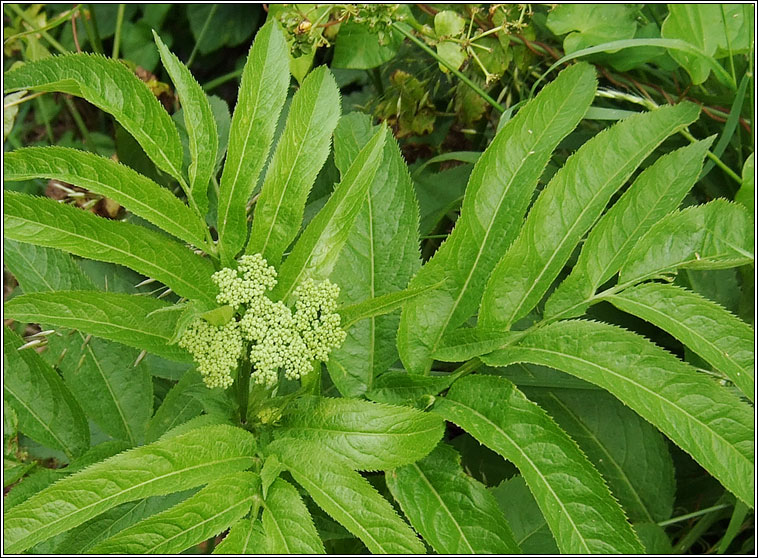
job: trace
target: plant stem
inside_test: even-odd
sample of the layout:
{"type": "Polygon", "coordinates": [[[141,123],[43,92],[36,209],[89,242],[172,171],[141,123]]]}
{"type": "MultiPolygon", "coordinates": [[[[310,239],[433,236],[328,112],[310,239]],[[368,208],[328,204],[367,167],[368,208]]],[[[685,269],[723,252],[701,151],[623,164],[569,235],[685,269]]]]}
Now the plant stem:
{"type": "Polygon", "coordinates": [[[94,51],[100,54],[104,54],[104,52],[98,30],[97,26],[96,17],[94,11],[93,4],[88,4],[89,18],[85,17],[82,17],[88,37],[94,51]]]}
{"type": "Polygon", "coordinates": [[[202,86],[205,91],[209,91],[229,81],[242,75],[244,69],[238,69],[213,79],[202,86]]]}
{"type": "Polygon", "coordinates": [[[41,91],[43,92],[39,92],[29,95],[27,95],[21,98],[3,105],[3,108],[6,109],[10,108],[14,106],[20,105],[30,100],[34,99],[43,95],[48,92],[41,91]]]}
{"type": "Polygon", "coordinates": [[[119,4],[117,13],[117,17],[112,54],[112,58],[116,59],[119,57],[119,53],[121,38],[121,31],[123,23],[125,8],[125,4],[119,4]]]}
{"type": "Polygon", "coordinates": [[[64,101],[85,143],[90,151],[95,152],[96,150],[86,125],[72,99],[67,96],[64,96],[64,101]]]}
{"type": "Polygon", "coordinates": [[[705,515],[709,513],[722,510],[731,506],[728,504],[719,504],[704,509],[665,520],[657,523],[657,525],[663,527],[705,515]]]}
{"type": "Polygon", "coordinates": [[[674,548],[673,554],[685,554],[699,538],[703,536],[711,526],[725,515],[725,508],[730,507],[729,505],[725,504],[718,509],[711,509],[708,513],[704,514],[691,530],[690,529],[674,548]]]}
{"type": "Polygon", "coordinates": [[[41,114],[43,119],[45,128],[46,134],[51,145],[55,143],[52,128],[49,121],[45,108],[40,99],[36,99],[37,108],[41,114]]]}
{"type": "Polygon", "coordinates": [[[394,22],[392,26],[440,63],[453,73],[457,77],[484,99],[492,106],[501,113],[506,109],[503,107],[488,94],[456,68],[438,55],[437,53],[416,37],[407,29],[407,26],[398,22],[394,22]]]}
{"type": "Polygon", "coordinates": [[[240,415],[240,423],[243,425],[247,424],[247,417],[250,387],[251,367],[249,360],[244,357],[238,370],[237,385],[237,393],[240,415]]]}
{"type": "Polygon", "coordinates": [[[192,64],[197,53],[199,48],[199,46],[203,39],[208,28],[209,24],[216,12],[218,4],[213,4],[208,14],[194,46],[186,65],[187,65],[188,69],[192,64]]]}
{"type": "MultiPolygon", "coordinates": [[[[61,54],[67,54],[69,51],[58,42],[46,31],[40,31],[41,34],[50,45],[61,54]]],[[[35,22],[22,10],[15,4],[8,4],[8,6],[28,24],[29,24],[32,29],[35,29],[35,22]]]]}

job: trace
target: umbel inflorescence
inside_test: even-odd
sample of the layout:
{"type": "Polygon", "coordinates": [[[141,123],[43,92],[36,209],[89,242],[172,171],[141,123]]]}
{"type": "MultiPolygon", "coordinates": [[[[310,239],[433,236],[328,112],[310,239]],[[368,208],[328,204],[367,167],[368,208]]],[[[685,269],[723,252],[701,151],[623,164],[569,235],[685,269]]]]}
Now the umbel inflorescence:
{"type": "Polygon", "coordinates": [[[347,335],[340,327],[340,317],[336,310],[339,287],[327,280],[318,283],[309,278],[294,290],[295,304],[294,312],[281,301],[273,301],[265,294],[276,286],[276,270],[259,254],[241,256],[237,269],[225,268],[215,273],[212,278],[220,290],[216,298],[218,303],[230,305],[237,313],[226,325],[215,326],[200,318],[193,321],[180,338],[179,345],[191,353],[207,386],[227,388],[233,383],[232,373],[247,345],[252,369],[252,378],[256,383],[270,385],[276,382],[279,369],[283,370],[286,377],[295,380],[310,372],[313,360],[326,361],[332,349],[339,347],[347,335]]]}

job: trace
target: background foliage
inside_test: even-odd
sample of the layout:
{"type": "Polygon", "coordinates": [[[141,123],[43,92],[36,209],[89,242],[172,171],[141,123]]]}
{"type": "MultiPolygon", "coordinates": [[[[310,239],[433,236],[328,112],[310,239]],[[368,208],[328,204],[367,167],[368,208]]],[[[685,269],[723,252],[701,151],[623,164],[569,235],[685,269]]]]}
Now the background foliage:
{"type": "Polygon", "coordinates": [[[5,173],[4,484],[12,534],[33,552],[261,552],[553,552],[610,551],[753,553],[752,507],[754,366],[754,7],[749,5],[461,5],[5,4],[4,9],[4,169],[5,173]],[[251,389],[248,413],[223,392],[208,389],[173,339],[185,297],[193,302],[184,319],[215,307],[210,273],[245,248],[251,212],[250,253],[262,251],[284,279],[283,296],[304,271],[342,279],[343,323],[350,323],[347,340],[323,368],[319,385],[284,384],[277,394],[251,389]],[[113,479],[114,490],[61,515],[68,491],[113,479]],[[158,457],[165,459],[165,485],[154,467],[118,476],[158,457]],[[79,52],[108,55],[72,58],[62,65],[50,56],[79,52]],[[215,519],[203,528],[185,520],[194,514],[215,519]],[[394,137],[379,140],[377,123],[385,123],[394,137]],[[505,176],[514,187],[497,202],[505,176]],[[326,245],[334,249],[316,262],[310,258],[326,245]],[[255,436],[234,426],[249,418],[255,436]],[[47,197],[33,206],[23,194],[47,197]],[[183,243],[213,256],[201,258],[183,243]]]}

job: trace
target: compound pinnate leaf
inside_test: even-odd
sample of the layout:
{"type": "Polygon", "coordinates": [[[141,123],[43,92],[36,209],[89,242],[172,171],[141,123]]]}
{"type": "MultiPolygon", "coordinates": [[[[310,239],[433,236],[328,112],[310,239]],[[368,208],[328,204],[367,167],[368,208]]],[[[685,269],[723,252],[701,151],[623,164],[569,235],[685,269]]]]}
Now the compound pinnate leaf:
{"type": "Polygon", "coordinates": [[[438,349],[433,355],[435,359],[445,362],[462,362],[501,348],[509,343],[515,335],[513,332],[506,332],[499,330],[491,330],[480,328],[460,328],[445,335],[438,349]]]}
{"type": "MultiPolygon", "coordinates": [[[[136,367],[123,365],[138,361],[139,350],[103,340],[88,339],[82,332],[57,331],[54,335],[48,335],[48,350],[57,360],[57,368],[62,372],[67,384],[87,415],[105,432],[117,439],[128,440],[133,446],[140,440],[147,420],[152,412],[152,383],[148,369],[142,362],[136,367]]],[[[5,239],[4,244],[5,263],[25,293],[67,290],[95,290],[94,286],[71,256],[61,251],[5,239]]]]}
{"type": "Polygon", "coordinates": [[[275,441],[268,446],[268,452],[276,455],[298,484],[305,488],[315,502],[332,517],[363,542],[371,552],[393,554],[419,554],[424,552],[424,546],[412,530],[397,514],[393,508],[364,477],[350,468],[349,464],[330,453],[326,453],[320,444],[305,440],[294,441],[286,438],[275,441]]]}
{"type": "Polygon", "coordinates": [[[26,180],[34,178],[57,179],[112,199],[136,215],[140,216],[178,238],[198,247],[205,247],[205,224],[194,212],[169,191],[128,167],[107,158],[83,151],[61,147],[53,146],[23,148],[7,154],[4,160],[5,180],[26,180]]]}
{"type": "Polygon", "coordinates": [[[218,218],[219,248],[225,263],[230,262],[243,247],[248,233],[246,207],[269,152],[279,115],[286,98],[290,76],[288,69],[288,50],[282,33],[276,23],[269,22],[260,29],[250,50],[242,75],[237,104],[232,118],[226,160],[219,189],[218,218]]]}
{"type": "Polygon", "coordinates": [[[183,181],[181,173],[183,153],[178,133],[170,117],[150,89],[122,63],[99,55],[78,53],[59,56],[54,56],[27,63],[4,74],[5,91],[23,89],[66,93],[84,98],[102,110],[111,114],[137,141],[157,166],[179,180],[183,181]]]}
{"type": "Polygon", "coordinates": [[[126,502],[152,496],[172,493],[208,483],[214,479],[252,466],[256,443],[252,435],[241,429],[228,426],[209,426],[127,451],[78,472],[53,485],[13,508],[4,517],[5,551],[13,553],[21,552],[37,543],[73,528],[109,509],[126,502]]]}
{"type": "Polygon", "coordinates": [[[607,300],[622,310],[637,316],[667,331],[729,378],[749,400],[754,401],[754,331],[750,326],[722,307],[694,292],[672,285],[653,283],[646,283],[625,290],[618,294],[610,296],[607,300]]]}
{"type": "Polygon", "coordinates": [[[3,358],[4,398],[18,416],[18,427],[21,432],[45,446],[64,451],[69,457],[81,455],[89,446],[89,429],[84,413],[72,394],[54,369],[49,366],[33,348],[18,350],[24,343],[23,339],[8,328],[4,326],[3,358]]]}
{"type": "Polygon", "coordinates": [[[593,98],[596,82],[592,68],[585,64],[578,64],[565,70],[524,107],[500,131],[474,167],[466,191],[460,216],[453,231],[441,247],[412,280],[409,286],[415,288],[445,281],[442,287],[404,306],[398,332],[398,348],[402,361],[411,373],[422,374],[429,370],[434,354],[445,332],[460,325],[475,312],[487,278],[501,256],[503,248],[508,246],[516,236],[536,183],[555,147],[579,122],[593,98]]]}
{"type": "MultiPolygon", "coordinates": [[[[342,395],[349,397],[358,397],[372,388],[374,378],[386,370],[398,357],[395,341],[400,312],[395,312],[408,297],[403,297],[404,289],[421,264],[418,246],[418,208],[411,179],[397,143],[393,138],[387,138],[382,161],[344,247],[332,273],[332,278],[341,284],[341,301],[345,306],[372,300],[378,303],[380,297],[397,297],[396,305],[376,306],[377,314],[368,316],[363,322],[349,325],[344,313],[341,326],[349,333],[345,343],[331,354],[328,364],[329,374],[342,395]]],[[[368,115],[355,112],[342,117],[335,132],[335,162],[344,173],[364,145],[369,141],[375,130],[368,115]]]]}
{"type": "Polygon", "coordinates": [[[604,388],[657,428],[688,453],[729,490],[745,502],[750,502],[754,491],[754,425],[752,408],[709,378],[641,336],[613,325],[577,320],[554,323],[528,335],[516,345],[483,357],[484,362],[495,367],[520,362],[530,362],[561,370],[604,388]]]}
{"type": "Polygon", "coordinates": [[[643,171],[629,188],[591,230],[584,244],[578,260],[571,273],[546,302],[545,316],[581,314],[583,307],[595,292],[597,288],[619,271],[639,237],[664,216],[677,208],[699,176],[705,154],[713,139],[709,138],[660,157],[655,163],[643,171]]]}
{"type": "Polygon", "coordinates": [[[74,329],[149,352],[168,359],[182,362],[191,360],[190,354],[177,346],[167,344],[182,307],[173,309],[171,304],[150,297],[93,291],[57,291],[33,293],[17,296],[5,304],[5,316],[26,322],[48,324],[54,326],[74,329]]]}
{"type": "Polygon", "coordinates": [[[377,378],[373,389],[366,393],[366,397],[373,401],[395,405],[411,405],[415,403],[422,397],[435,395],[448,388],[454,379],[456,379],[454,375],[438,376],[427,376],[411,375],[404,371],[388,371],[377,378]]]}
{"type": "Polygon", "coordinates": [[[178,295],[201,300],[214,300],[217,289],[210,277],[214,271],[212,263],[162,234],[133,224],[105,219],[71,206],[60,204],[49,198],[36,197],[7,191],[4,202],[4,232],[7,238],[36,245],[60,249],[82,257],[124,265],[161,282],[172,288],[178,295]]]}
{"type": "Polygon", "coordinates": [[[611,197],[624,183],[641,162],[668,136],[695,120],[699,113],[699,106],[689,103],[663,107],[652,112],[633,115],[598,134],[582,146],[553,177],[534,203],[518,237],[494,269],[485,288],[480,308],[479,319],[482,326],[505,329],[524,316],[539,302],[566,263],[577,244],[602,213],[611,197]]]}
{"type": "Polygon", "coordinates": [[[720,198],[706,204],[690,207],[666,216],[653,226],[635,245],[620,272],[619,283],[629,284],[662,274],[672,272],[681,267],[697,269],[719,269],[753,263],[754,225],[750,212],[743,206],[720,198]]]}
{"type": "Polygon", "coordinates": [[[331,450],[357,470],[385,470],[414,462],[428,454],[436,446],[442,435],[445,426],[438,417],[412,408],[381,404],[356,399],[311,397],[301,399],[282,417],[282,425],[278,430],[283,436],[315,441],[331,450]]]}
{"type": "MultiPolygon", "coordinates": [[[[411,300],[440,286],[442,282],[414,289],[407,289],[389,293],[355,303],[340,307],[337,310],[342,319],[341,326],[347,328],[363,320],[387,314],[392,312],[401,308],[403,304],[411,300]]],[[[335,280],[341,275],[334,275],[335,280]]]]}
{"type": "Polygon", "coordinates": [[[266,540],[260,520],[256,519],[244,518],[238,521],[230,528],[229,532],[213,551],[213,555],[231,555],[254,554],[263,554],[266,547],[266,540]]]}
{"type": "Polygon", "coordinates": [[[323,280],[329,277],[348,237],[353,224],[362,207],[368,190],[383,159],[383,152],[388,128],[382,126],[361,150],[325,205],[308,225],[294,246],[291,253],[281,267],[277,284],[272,295],[286,301],[295,287],[305,279],[323,280]]]}
{"type": "Polygon", "coordinates": [[[602,478],[573,440],[538,406],[530,401],[508,380],[493,376],[467,376],[454,383],[446,397],[437,399],[434,411],[463,428],[482,443],[512,462],[518,467],[539,505],[563,553],[642,553],[642,547],[618,504],[611,495],[602,478]]]}
{"type": "Polygon", "coordinates": [[[144,519],[174,506],[184,500],[197,490],[191,488],[190,490],[162,496],[154,496],[122,504],[105,512],[74,529],[69,531],[61,543],[55,547],[55,554],[71,555],[88,553],[92,547],[144,519]]]}
{"type": "Polygon", "coordinates": [[[490,489],[505,517],[523,553],[529,555],[549,554],[558,555],[559,551],[551,532],[534,498],[521,475],[516,475],[504,481],[496,487],[490,489]]]}
{"type": "MultiPolygon", "coordinates": [[[[325,549],[316,529],[309,511],[295,488],[285,480],[277,478],[269,488],[265,501],[262,522],[263,528],[266,538],[265,552],[272,554],[325,554],[325,549]]],[[[258,549],[261,554],[264,549],[258,549]]]]}
{"type": "Polygon", "coordinates": [[[239,472],[210,482],[207,486],[194,495],[169,509],[152,516],[95,545],[89,552],[95,554],[177,554],[225,530],[247,513],[251,506],[260,483],[259,477],[253,472],[239,472]]]}
{"type": "Polygon", "coordinates": [[[285,250],[296,236],[301,227],[306,200],[318,173],[329,155],[332,134],[340,115],[340,102],[339,91],[330,71],[325,66],[316,69],[307,76],[291,103],[285,127],[267,171],[255,209],[250,239],[246,250],[248,254],[261,253],[269,263],[277,267],[285,250]]]}
{"type": "Polygon", "coordinates": [[[201,216],[204,216],[208,209],[207,189],[215,168],[219,139],[216,124],[208,97],[187,68],[166,46],[154,30],[153,36],[163,63],[173,82],[182,106],[185,125],[189,141],[191,160],[188,171],[189,177],[189,188],[188,195],[193,201],[201,216]]]}
{"type": "Polygon", "coordinates": [[[589,393],[585,390],[524,388],[525,394],[548,412],[554,419],[577,443],[604,478],[631,521],[657,522],[670,518],[673,508],[676,485],[674,467],[667,442],[658,430],[611,395],[600,390],[589,393]]]}
{"type": "Polygon", "coordinates": [[[459,454],[449,446],[441,444],[428,456],[418,462],[388,472],[386,478],[388,487],[413,526],[439,554],[519,554],[520,550],[495,499],[483,484],[467,475],[461,466],[459,454]]]}

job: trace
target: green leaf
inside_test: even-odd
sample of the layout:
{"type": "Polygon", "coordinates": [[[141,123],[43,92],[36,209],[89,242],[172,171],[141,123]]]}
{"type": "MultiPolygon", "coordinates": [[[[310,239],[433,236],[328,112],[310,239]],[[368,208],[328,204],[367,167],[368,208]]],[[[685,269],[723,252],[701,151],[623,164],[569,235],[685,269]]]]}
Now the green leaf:
{"type": "Polygon", "coordinates": [[[305,279],[321,280],[329,277],[339,257],[340,252],[348,238],[352,226],[363,205],[367,193],[382,160],[387,128],[382,126],[360,152],[327,202],[303,232],[279,272],[278,283],[271,295],[286,301],[296,286],[305,279]]]}
{"type": "Polygon", "coordinates": [[[243,518],[233,525],[224,539],[218,545],[214,550],[212,554],[229,555],[256,554],[261,554],[266,544],[266,540],[260,520],[257,519],[243,518]]]}
{"type": "Polygon", "coordinates": [[[208,482],[215,478],[248,468],[253,464],[252,455],[255,449],[255,439],[246,431],[228,426],[209,426],[125,452],[78,472],[46,489],[14,508],[5,515],[5,552],[19,553],[35,544],[72,528],[120,504],[142,498],[185,490],[208,482]]]}
{"type": "Polygon", "coordinates": [[[749,400],[754,401],[754,344],[755,334],[751,327],[722,307],[698,294],[676,286],[656,283],[646,283],[625,290],[618,294],[610,296],[606,299],[623,311],[633,314],[668,332],[728,377],[749,400]]]}
{"type": "Polygon", "coordinates": [[[204,300],[215,300],[216,287],[210,277],[214,271],[212,263],[160,233],[129,223],[107,220],[71,206],[60,204],[49,198],[34,197],[14,192],[6,192],[4,202],[4,232],[7,238],[32,244],[60,249],[82,257],[124,265],[164,283],[180,296],[204,300]]]}
{"type": "Polygon", "coordinates": [[[186,371],[180,379],[168,392],[148,424],[146,436],[146,441],[151,442],[157,440],[164,434],[174,428],[198,416],[205,410],[204,401],[212,392],[204,383],[200,374],[194,370],[186,371]]]}
{"type": "Polygon", "coordinates": [[[123,504],[111,509],[70,531],[63,540],[55,549],[56,554],[71,555],[89,553],[93,546],[144,519],[172,507],[181,502],[191,495],[196,490],[190,490],[164,496],[154,496],[123,504]]]}
{"type": "Polygon", "coordinates": [[[228,323],[234,315],[234,308],[229,305],[225,305],[218,308],[204,312],[199,316],[214,326],[219,327],[228,323]]]}
{"type": "Polygon", "coordinates": [[[266,538],[265,552],[271,554],[324,554],[325,550],[314,524],[311,516],[295,487],[279,477],[270,487],[265,501],[262,519],[263,528],[266,538]]]}
{"type": "Polygon", "coordinates": [[[599,471],[631,521],[657,522],[670,518],[674,504],[675,486],[674,468],[667,443],[662,435],[655,428],[608,393],[596,390],[592,391],[567,389],[559,390],[527,389],[523,391],[529,398],[546,410],[579,446],[599,471]]]}
{"type": "Polygon", "coordinates": [[[71,256],[58,250],[18,242],[5,238],[3,242],[3,249],[4,263],[14,276],[25,293],[59,290],[95,290],[95,287],[71,256]]]}
{"type": "Polygon", "coordinates": [[[96,338],[89,338],[84,333],[65,330],[48,336],[48,348],[50,359],[62,373],[65,381],[89,418],[108,434],[117,439],[128,441],[132,446],[142,443],[146,426],[153,411],[153,385],[151,375],[151,368],[145,360],[140,359],[141,350],[96,338]]]}
{"type": "Polygon", "coordinates": [[[7,154],[4,161],[5,180],[24,180],[39,178],[60,180],[108,197],[132,212],[180,239],[201,248],[206,248],[205,233],[205,223],[169,191],[126,166],[105,157],[69,148],[52,146],[23,148],[7,154]]]}
{"type": "Polygon", "coordinates": [[[394,58],[403,42],[402,35],[391,28],[384,32],[383,41],[378,34],[372,32],[368,25],[347,21],[340,25],[335,43],[334,54],[331,65],[334,68],[369,69],[377,67],[394,58]]]}
{"type": "Polygon", "coordinates": [[[121,441],[108,441],[89,448],[84,454],[73,460],[65,467],[57,469],[39,468],[33,473],[25,478],[23,483],[18,484],[5,496],[3,504],[5,513],[12,508],[26,501],[33,495],[57,481],[102,460],[112,456],[129,448],[128,443],[121,441]]]}
{"type": "MultiPolygon", "coordinates": [[[[674,4],[669,6],[669,13],[661,28],[661,36],[670,39],[680,39],[694,45],[706,55],[718,57],[751,50],[751,29],[754,16],[750,5],[710,4],[674,4]]],[[[670,54],[690,75],[693,85],[703,83],[711,72],[711,66],[701,58],[679,51],[671,50],[670,54]]]]}
{"type": "Polygon", "coordinates": [[[445,362],[462,362],[501,348],[509,343],[515,335],[511,332],[504,332],[500,330],[490,330],[478,328],[459,328],[444,336],[439,348],[433,355],[435,359],[445,362]]]}
{"type": "Polygon", "coordinates": [[[223,531],[247,513],[251,506],[260,483],[259,477],[253,472],[239,472],[211,482],[201,491],[169,509],[152,516],[95,545],[89,552],[96,554],[177,554],[223,531]]]}
{"type": "Polygon", "coordinates": [[[182,106],[185,125],[189,141],[191,160],[189,167],[189,186],[188,197],[192,199],[201,216],[205,215],[208,210],[207,187],[214,173],[219,139],[215,121],[208,98],[189,70],[166,46],[153,29],[153,36],[159,51],[162,62],[173,82],[182,106]]]}
{"type": "Polygon", "coordinates": [[[751,153],[744,164],[742,172],[742,184],[735,196],[735,202],[740,203],[749,209],[754,219],[755,195],[755,183],[754,153],[751,153]]]}
{"type": "Polygon", "coordinates": [[[168,359],[182,362],[191,360],[190,354],[176,346],[169,345],[168,342],[180,309],[156,313],[148,318],[148,314],[157,310],[168,308],[170,304],[150,297],[93,291],[61,291],[32,293],[15,297],[5,304],[5,316],[24,322],[49,324],[54,326],[74,329],[149,352],[168,359]]]}
{"type": "Polygon", "coordinates": [[[76,53],[59,56],[52,56],[18,66],[4,75],[4,86],[6,91],[23,89],[39,91],[60,92],[82,97],[102,110],[111,114],[137,141],[157,166],[181,182],[182,148],[177,131],[170,117],[147,85],[118,61],[87,53],[76,53]]]}
{"type": "Polygon", "coordinates": [[[690,207],[671,214],[658,221],[635,245],[620,272],[619,284],[631,284],[658,275],[673,272],[680,267],[698,269],[716,269],[734,267],[744,264],[753,263],[754,225],[749,212],[742,206],[720,198],[706,204],[690,207]]]}
{"type": "Polygon", "coordinates": [[[425,396],[433,396],[448,388],[456,377],[452,375],[442,376],[424,376],[412,375],[405,372],[389,371],[378,377],[372,390],[365,394],[367,398],[373,401],[395,405],[412,405],[425,396]]]}
{"type": "Polygon", "coordinates": [[[713,139],[709,138],[685,147],[663,156],[642,172],[632,185],[590,231],[577,262],[569,275],[547,301],[545,309],[546,317],[581,314],[585,305],[599,287],[619,271],[640,236],[664,216],[677,208],[699,176],[705,154],[713,139]]]}
{"type": "Polygon", "coordinates": [[[752,408],[705,376],[649,341],[633,333],[611,325],[577,320],[551,324],[525,337],[519,344],[482,358],[488,365],[499,366],[519,362],[530,362],[558,369],[604,388],[659,429],[675,443],[686,451],[729,490],[746,502],[752,502],[754,459],[754,425],[752,408]]]}
{"type": "Polygon", "coordinates": [[[293,98],[285,127],[267,171],[255,209],[251,234],[246,253],[261,253],[271,265],[279,266],[282,255],[300,230],[306,201],[318,173],[329,155],[332,133],[338,121],[340,110],[339,90],[330,71],[325,66],[316,69],[308,75],[293,98]]]}
{"type": "Polygon", "coordinates": [[[217,212],[219,245],[223,263],[229,263],[244,246],[248,234],[246,206],[268,155],[280,111],[284,103],[290,78],[288,68],[288,50],[281,31],[276,23],[268,23],[260,29],[251,48],[243,70],[237,102],[232,119],[226,160],[221,179],[217,212]]]}
{"type": "Polygon", "coordinates": [[[403,554],[420,554],[424,552],[424,546],[407,524],[400,518],[392,507],[365,478],[350,468],[348,464],[330,453],[325,453],[322,445],[306,440],[299,440],[296,444],[290,439],[279,439],[268,446],[268,452],[276,455],[298,483],[305,488],[316,503],[350,532],[361,540],[372,553],[403,554]]]}
{"type": "Polygon", "coordinates": [[[559,554],[559,550],[542,513],[522,476],[516,475],[490,490],[504,514],[517,542],[525,555],[550,554],[554,555],[559,554]]]}
{"type": "Polygon", "coordinates": [[[83,412],[76,400],[54,369],[47,365],[33,348],[18,350],[24,343],[23,339],[8,328],[4,326],[3,359],[4,383],[3,387],[4,399],[16,413],[18,417],[19,430],[32,439],[46,446],[63,451],[69,457],[80,455],[89,447],[89,429],[83,412]]]}
{"type": "Polygon", "coordinates": [[[626,181],[639,164],[668,136],[695,120],[699,113],[699,107],[689,103],[664,107],[651,112],[634,115],[603,131],[584,144],[553,177],[534,203],[518,237],[492,272],[482,298],[478,321],[484,327],[506,329],[529,312],[539,302],[568,260],[577,244],[599,217],[613,195],[626,181]]]}
{"type": "Polygon", "coordinates": [[[357,470],[386,470],[413,462],[427,455],[436,445],[442,436],[444,425],[437,417],[411,408],[394,406],[354,399],[340,398],[303,397],[289,407],[282,418],[277,434],[289,437],[314,441],[331,450],[357,470]]]}
{"type": "Polygon", "coordinates": [[[494,498],[481,483],[466,474],[460,464],[460,455],[450,446],[442,444],[423,460],[386,473],[386,478],[389,489],[414,527],[434,549],[438,554],[519,554],[520,550],[494,498]]]}
{"type": "MultiPolygon", "coordinates": [[[[397,143],[389,137],[384,146],[383,157],[364,202],[332,273],[331,277],[341,285],[341,304],[356,306],[363,301],[364,309],[373,302],[372,314],[363,323],[352,323],[341,310],[342,326],[349,334],[342,346],[333,351],[327,364],[331,378],[344,397],[359,397],[372,387],[374,379],[398,359],[395,341],[399,315],[395,310],[412,296],[403,290],[421,265],[418,247],[418,208],[411,179],[397,143]]],[[[375,131],[369,116],[356,112],[342,117],[335,133],[335,161],[343,174],[375,131]]]]}
{"type": "Polygon", "coordinates": [[[482,443],[515,464],[519,469],[535,497],[563,553],[620,553],[633,554],[642,552],[642,547],[618,504],[611,495],[601,477],[576,444],[553,421],[540,407],[530,401],[508,380],[492,376],[466,376],[453,384],[446,397],[437,400],[434,411],[463,428],[482,443]]]}
{"type": "Polygon", "coordinates": [[[578,64],[563,71],[498,132],[494,140],[477,162],[469,180],[460,216],[453,231],[432,258],[422,268],[410,283],[410,289],[445,281],[444,286],[404,306],[398,332],[398,348],[402,360],[409,372],[421,374],[429,370],[432,360],[431,356],[437,349],[444,333],[457,327],[475,313],[485,282],[501,255],[502,247],[508,246],[516,236],[534,188],[554,148],[578,123],[592,101],[596,85],[593,68],[584,64],[578,64]]]}
{"type": "Polygon", "coordinates": [[[557,6],[549,12],[546,23],[548,29],[557,35],[569,33],[563,40],[564,51],[568,54],[592,46],[616,40],[630,39],[634,37],[637,29],[636,15],[637,9],[630,5],[615,4],[597,5],[563,4],[557,6]]]}
{"type": "MultiPolygon", "coordinates": [[[[441,286],[442,282],[435,284],[421,287],[414,289],[406,289],[399,291],[389,293],[352,304],[340,307],[337,310],[341,317],[341,327],[348,328],[363,320],[388,314],[396,310],[401,308],[403,304],[419,296],[435,289],[441,286]]],[[[340,276],[336,274],[333,276],[337,281],[340,276]]]]}

